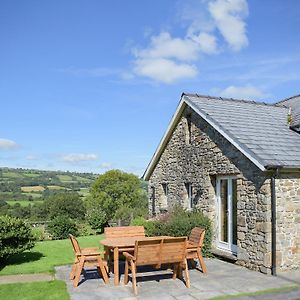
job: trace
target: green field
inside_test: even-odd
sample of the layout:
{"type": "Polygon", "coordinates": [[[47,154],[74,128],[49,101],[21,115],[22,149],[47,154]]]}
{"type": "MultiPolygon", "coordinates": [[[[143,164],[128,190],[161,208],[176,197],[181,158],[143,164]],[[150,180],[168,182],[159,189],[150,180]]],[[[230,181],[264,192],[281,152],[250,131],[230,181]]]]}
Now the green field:
{"type": "Polygon", "coordinates": [[[5,171],[7,172],[2,172],[2,176],[5,178],[22,178],[23,176],[19,173],[14,172],[10,171],[5,171]]]}
{"type": "Polygon", "coordinates": [[[38,198],[42,197],[42,194],[39,192],[23,192],[21,193],[25,196],[31,196],[33,198],[38,198]]]}
{"type": "Polygon", "coordinates": [[[68,182],[73,180],[73,178],[71,176],[67,175],[57,175],[57,177],[58,177],[60,181],[64,182],[68,182]]]}
{"type": "MultiPolygon", "coordinates": [[[[14,256],[9,259],[7,263],[4,267],[0,267],[0,275],[24,274],[33,273],[46,273],[44,272],[53,273],[54,271],[54,266],[60,265],[71,264],[74,259],[74,255],[70,240],[66,238],[65,240],[45,241],[41,242],[37,242],[34,248],[30,250],[14,256]]],[[[97,247],[101,246],[99,242],[103,237],[103,235],[97,235],[95,236],[78,237],[78,240],[81,247],[97,247]]]]}
{"type": "Polygon", "coordinates": [[[26,200],[22,200],[18,201],[20,200],[15,201],[13,200],[9,200],[11,201],[6,201],[6,203],[10,205],[11,206],[12,206],[18,203],[22,207],[26,207],[30,205],[39,204],[44,202],[42,200],[38,201],[40,200],[30,201],[26,200]]]}
{"type": "Polygon", "coordinates": [[[70,299],[66,289],[66,285],[64,281],[53,280],[55,281],[39,282],[26,283],[8,284],[0,284],[0,300],[39,300],[43,299],[50,300],[66,300],[70,299]]]}

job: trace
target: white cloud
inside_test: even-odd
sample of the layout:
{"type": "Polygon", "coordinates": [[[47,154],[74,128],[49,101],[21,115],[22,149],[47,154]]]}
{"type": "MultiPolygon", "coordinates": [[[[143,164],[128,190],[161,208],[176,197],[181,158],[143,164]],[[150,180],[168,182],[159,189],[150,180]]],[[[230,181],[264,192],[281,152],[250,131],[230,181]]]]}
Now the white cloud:
{"type": "Polygon", "coordinates": [[[188,61],[197,59],[199,49],[198,49],[196,44],[190,39],[172,38],[168,32],[162,32],[157,36],[152,36],[151,38],[150,47],[140,50],[134,49],[134,53],[137,58],[147,59],[156,58],[174,58],[179,60],[188,61]]]}
{"type": "Polygon", "coordinates": [[[93,154],[69,154],[62,157],[63,161],[68,162],[74,163],[77,162],[88,161],[92,161],[97,159],[97,155],[93,154]]]}
{"type": "Polygon", "coordinates": [[[191,38],[197,45],[198,43],[199,48],[203,53],[210,54],[217,53],[217,41],[215,36],[211,34],[204,32],[202,32],[198,35],[192,35],[191,38]]]}
{"type": "Polygon", "coordinates": [[[245,85],[247,86],[230,86],[226,88],[220,92],[218,93],[223,97],[231,98],[244,99],[254,99],[258,100],[263,99],[269,96],[270,95],[266,94],[260,89],[250,85],[245,85]]]}
{"type": "Polygon", "coordinates": [[[224,38],[233,50],[237,51],[247,46],[248,44],[248,39],[246,33],[246,24],[244,19],[248,14],[248,6],[246,0],[217,0],[209,3],[208,8],[211,15],[215,22],[216,26],[224,38]]]}
{"type": "Polygon", "coordinates": [[[15,141],[7,139],[4,139],[0,138],[0,150],[11,150],[16,149],[20,147],[15,141]]]}
{"type": "MultiPolygon", "coordinates": [[[[189,5],[183,4],[184,8],[181,17],[185,22],[189,22],[185,34],[181,37],[172,37],[169,32],[164,31],[157,35],[151,35],[149,45],[143,48],[137,48],[131,49],[135,58],[133,62],[133,74],[140,76],[148,77],[153,80],[169,84],[182,79],[188,79],[196,77],[199,73],[196,64],[201,55],[210,55],[220,53],[215,30],[219,30],[224,39],[229,45],[231,49],[237,51],[248,45],[248,40],[246,34],[246,24],[244,19],[248,14],[248,6],[246,0],[215,0],[205,1],[199,1],[197,5],[189,5]]],[[[133,78],[130,75],[129,79],[133,78]]]]}
{"type": "Polygon", "coordinates": [[[154,80],[159,81],[170,84],[180,79],[188,78],[192,78],[196,77],[198,72],[196,66],[184,63],[179,63],[169,59],[159,58],[153,59],[139,59],[135,61],[134,73],[145,76],[154,80]]]}

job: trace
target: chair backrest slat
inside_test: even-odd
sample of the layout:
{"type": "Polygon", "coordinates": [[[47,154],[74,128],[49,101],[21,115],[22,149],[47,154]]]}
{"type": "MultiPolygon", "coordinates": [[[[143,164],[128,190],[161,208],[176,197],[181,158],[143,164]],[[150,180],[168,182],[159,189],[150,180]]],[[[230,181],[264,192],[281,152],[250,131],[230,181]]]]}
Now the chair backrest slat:
{"type": "Polygon", "coordinates": [[[81,251],[79,244],[77,240],[73,235],[69,234],[69,237],[71,241],[73,248],[74,252],[76,253],[80,253],[81,251]]]}
{"type": "Polygon", "coordinates": [[[197,244],[198,247],[202,247],[204,240],[205,233],[205,229],[198,227],[194,227],[191,232],[189,237],[189,241],[194,243],[197,244]]]}
{"type": "Polygon", "coordinates": [[[121,226],[119,227],[105,227],[104,229],[105,237],[108,238],[130,237],[145,237],[145,231],[143,226],[121,226]]]}

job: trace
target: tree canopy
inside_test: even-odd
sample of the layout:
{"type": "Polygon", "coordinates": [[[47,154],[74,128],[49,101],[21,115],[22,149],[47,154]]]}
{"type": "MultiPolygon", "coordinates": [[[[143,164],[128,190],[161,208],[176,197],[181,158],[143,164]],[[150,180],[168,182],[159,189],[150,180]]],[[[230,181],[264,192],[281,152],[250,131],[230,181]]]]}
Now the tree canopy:
{"type": "Polygon", "coordinates": [[[146,214],[147,210],[147,197],[146,192],[142,187],[141,180],[136,175],[123,172],[119,170],[110,170],[104,174],[100,175],[95,181],[91,189],[90,196],[86,199],[87,215],[87,219],[91,214],[95,219],[95,212],[99,211],[102,219],[104,214],[106,222],[117,217],[122,217],[122,215],[132,213],[134,216],[146,214]]]}

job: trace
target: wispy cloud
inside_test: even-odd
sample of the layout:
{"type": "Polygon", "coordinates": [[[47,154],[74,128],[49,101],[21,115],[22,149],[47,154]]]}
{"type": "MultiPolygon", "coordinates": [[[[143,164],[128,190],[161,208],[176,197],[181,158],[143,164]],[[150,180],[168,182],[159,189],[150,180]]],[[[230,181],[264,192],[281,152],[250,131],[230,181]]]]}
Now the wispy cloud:
{"type": "Polygon", "coordinates": [[[246,99],[251,99],[260,100],[265,99],[271,95],[268,94],[263,92],[260,88],[253,86],[249,85],[245,85],[247,86],[230,86],[221,91],[219,91],[219,95],[229,98],[246,99]]]}
{"type": "Polygon", "coordinates": [[[14,150],[20,148],[20,145],[19,145],[14,141],[13,140],[0,138],[0,150],[14,150]]]}
{"type": "Polygon", "coordinates": [[[72,153],[74,154],[69,154],[62,157],[63,161],[71,163],[81,162],[86,161],[93,161],[97,159],[97,155],[93,154],[76,154],[72,153]]]}
{"type": "Polygon", "coordinates": [[[132,50],[134,57],[132,72],[137,76],[141,76],[149,78],[156,81],[170,84],[182,79],[188,79],[196,77],[199,72],[198,68],[195,63],[199,61],[200,56],[216,54],[221,53],[216,34],[218,30],[231,50],[238,51],[248,45],[248,40],[246,34],[246,24],[244,20],[248,14],[248,6],[246,0],[216,0],[214,1],[202,1],[202,5],[206,9],[207,13],[204,18],[199,8],[199,14],[193,13],[187,17],[187,10],[184,10],[184,19],[190,22],[183,37],[174,37],[168,31],[163,31],[159,34],[150,36],[150,41],[148,46],[140,48],[135,47],[132,50]],[[209,20],[204,23],[204,19],[209,20]]]}
{"type": "Polygon", "coordinates": [[[38,158],[34,155],[28,155],[24,158],[27,160],[34,161],[32,160],[37,160],[38,158]]]}
{"type": "Polygon", "coordinates": [[[100,164],[99,168],[102,170],[106,171],[110,169],[112,169],[112,167],[113,167],[111,163],[105,162],[104,162],[100,164]]]}

